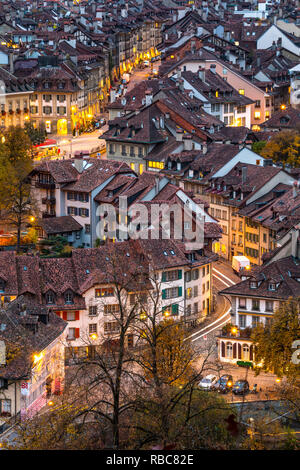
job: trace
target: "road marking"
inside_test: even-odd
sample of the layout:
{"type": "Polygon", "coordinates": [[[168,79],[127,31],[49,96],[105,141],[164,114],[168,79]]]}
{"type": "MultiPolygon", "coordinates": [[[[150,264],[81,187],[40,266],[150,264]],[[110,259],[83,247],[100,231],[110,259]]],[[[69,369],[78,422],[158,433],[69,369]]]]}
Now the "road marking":
{"type": "Polygon", "coordinates": [[[218,328],[224,325],[225,324],[227,324],[229,319],[227,318],[225,321],[215,327],[211,330],[201,335],[200,336],[193,339],[192,338],[192,342],[193,342],[212,332],[218,328]]]}
{"type": "Polygon", "coordinates": [[[233,279],[231,279],[225,275],[221,272],[214,268],[213,267],[213,271],[214,271],[223,277],[233,285],[237,283],[231,280],[233,279]]]}
{"type": "Polygon", "coordinates": [[[231,287],[231,285],[226,282],[222,279],[214,274],[212,275],[226,286],[229,287],[231,287]]]}
{"type": "Polygon", "coordinates": [[[223,315],[213,322],[200,330],[194,333],[185,339],[188,339],[196,335],[197,335],[205,330],[209,328],[220,321],[221,320],[226,316],[228,316],[230,309],[228,309],[223,315]]]}

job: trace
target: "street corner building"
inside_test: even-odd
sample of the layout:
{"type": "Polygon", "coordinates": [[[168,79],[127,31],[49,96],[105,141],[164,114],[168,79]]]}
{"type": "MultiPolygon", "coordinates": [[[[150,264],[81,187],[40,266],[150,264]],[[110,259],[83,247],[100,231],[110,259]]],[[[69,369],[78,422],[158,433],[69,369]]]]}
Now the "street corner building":
{"type": "Polygon", "coordinates": [[[300,294],[299,233],[299,229],[292,229],[284,245],[271,252],[263,265],[242,273],[242,281],[221,291],[220,294],[231,298],[231,325],[226,325],[218,338],[218,358],[223,362],[235,363],[239,365],[255,363],[255,350],[251,337],[252,329],[261,324],[265,326],[269,325],[277,309],[285,302],[292,298],[298,298],[300,294]]]}
{"type": "Polygon", "coordinates": [[[9,305],[1,308],[0,313],[0,435],[7,429],[16,422],[31,417],[43,407],[51,395],[61,394],[64,386],[64,353],[63,340],[67,323],[46,306],[35,305],[21,294],[17,300],[12,301],[9,305]]]}

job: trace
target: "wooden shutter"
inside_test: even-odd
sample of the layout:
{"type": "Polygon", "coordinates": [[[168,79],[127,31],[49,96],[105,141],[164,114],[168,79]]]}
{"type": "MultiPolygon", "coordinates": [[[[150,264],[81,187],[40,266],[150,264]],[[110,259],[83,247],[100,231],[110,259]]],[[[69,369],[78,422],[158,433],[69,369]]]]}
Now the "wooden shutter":
{"type": "Polygon", "coordinates": [[[253,359],[253,345],[251,345],[250,348],[250,361],[254,360],[253,359]]]}
{"type": "Polygon", "coordinates": [[[225,357],[225,344],[222,340],[221,345],[221,356],[224,357],[225,357]]]}
{"type": "Polygon", "coordinates": [[[173,304],[172,307],[172,315],[177,315],[178,313],[178,304],[173,304]]]}
{"type": "Polygon", "coordinates": [[[67,311],[63,311],[63,319],[66,320],[67,320],[67,311]]]}
{"type": "Polygon", "coordinates": [[[180,287],[182,286],[178,287],[178,297],[182,296],[182,287],[180,287]]]}
{"type": "Polygon", "coordinates": [[[79,338],[80,334],[80,329],[79,328],[75,328],[75,338],[79,338]]]}
{"type": "Polygon", "coordinates": [[[238,343],[238,359],[241,359],[241,345],[242,344],[238,343]]]}
{"type": "Polygon", "coordinates": [[[75,311],[75,320],[79,320],[79,311],[75,311]]]}
{"type": "Polygon", "coordinates": [[[166,273],[164,272],[163,271],[162,276],[161,278],[162,282],[166,282],[166,273]]]}
{"type": "Polygon", "coordinates": [[[233,359],[236,359],[237,349],[237,344],[235,343],[233,343],[233,359]]]}
{"type": "Polygon", "coordinates": [[[162,299],[166,299],[166,289],[163,289],[162,292],[162,299]]]}
{"type": "Polygon", "coordinates": [[[182,270],[178,270],[178,279],[182,279],[182,270]]]}

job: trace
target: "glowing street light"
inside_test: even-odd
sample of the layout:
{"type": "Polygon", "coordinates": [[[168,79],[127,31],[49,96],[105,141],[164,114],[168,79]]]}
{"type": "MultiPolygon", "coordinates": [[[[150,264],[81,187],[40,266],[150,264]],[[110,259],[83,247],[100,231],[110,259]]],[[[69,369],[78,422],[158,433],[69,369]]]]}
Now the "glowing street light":
{"type": "Polygon", "coordinates": [[[238,333],[238,329],[236,327],[232,327],[231,330],[231,334],[236,335],[238,333]]]}
{"type": "Polygon", "coordinates": [[[90,339],[92,340],[96,340],[98,337],[99,336],[95,333],[93,333],[90,335],[90,339]]]}
{"type": "Polygon", "coordinates": [[[30,216],[30,220],[29,218],[30,222],[34,222],[35,221],[35,217],[34,216],[30,216]]]}
{"type": "Polygon", "coordinates": [[[276,380],[276,384],[277,382],[278,384],[282,381],[281,380],[280,378],[276,378],[275,382],[276,380]]]}
{"type": "Polygon", "coordinates": [[[285,104],[281,104],[280,108],[281,110],[285,110],[286,109],[286,105],[285,104]]]}
{"type": "Polygon", "coordinates": [[[34,364],[37,364],[44,356],[43,352],[39,353],[41,354],[34,354],[33,356],[33,360],[34,364]]]}
{"type": "Polygon", "coordinates": [[[48,403],[48,406],[53,406],[54,404],[54,402],[50,400],[48,403]]]}

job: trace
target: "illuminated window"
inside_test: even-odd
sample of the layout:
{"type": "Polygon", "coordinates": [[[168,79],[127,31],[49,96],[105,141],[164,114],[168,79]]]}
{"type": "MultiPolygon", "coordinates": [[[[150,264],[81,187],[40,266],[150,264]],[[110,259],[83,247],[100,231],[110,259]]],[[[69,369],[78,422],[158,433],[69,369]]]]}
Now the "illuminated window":
{"type": "Polygon", "coordinates": [[[265,119],[269,119],[270,115],[269,111],[266,111],[265,115],[265,119]]]}
{"type": "Polygon", "coordinates": [[[157,162],[149,161],[148,163],[148,167],[152,168],[163,169],[164,167],[164,163],[162,162],[157,162]]]}
{"type": "Polygon", "coordinates": [[[134,163],[130,163],[130,168],[133,170],[135,170],[135,164],[134,163]]]}
{"type": "Polygon", "coordinates": [[[95,297],[104,297],[113,296],[114,294],[114,289],[112,288],[102,288],[98,289],[95,289],[95,297]]]}
{"type": "Polygon", "coordinates": [[[255,111],[254,116],[255,119],[260,119],[261,115],[260,111],[255,111]]]}
{"type": "Polygon", "coordinates": [[[217,97],[219,96],[219,92],[217,90],[215,93],[216,98],[217,97]]]}
{"type": "Polygon", "coordinates": [[[243,89],[239,89],[239,94],[244,95],[245,94],[245,90],[243,89]]]}

